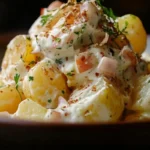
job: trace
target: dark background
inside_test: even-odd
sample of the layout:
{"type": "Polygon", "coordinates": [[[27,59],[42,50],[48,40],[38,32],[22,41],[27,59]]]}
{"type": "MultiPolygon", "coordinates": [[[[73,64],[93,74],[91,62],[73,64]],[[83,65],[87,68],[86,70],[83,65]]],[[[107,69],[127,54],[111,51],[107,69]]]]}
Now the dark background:
{"type": "MultiPolygon", "coordinates": [[[[28,30],[37,17],[39,16],[40,10],[42,7],[46,7],[53,1],[51,0],[41,0],[38,2],[39,1],[27,0],[0,0],[0,33],[2,33],[19,30],[28,30]]],[[[120,16],[125,14],[130,13],[134,14],[140,17],[143,22],[144,26],[146,29],[147,33],[150,33],[150,8],[149,1],[147,0],[105,0],[104,3],[105,6],[110,7],[114,10],[115,14],[120,16]]],[[[65,2],[67,1],[62,1],[65,2]]]]}

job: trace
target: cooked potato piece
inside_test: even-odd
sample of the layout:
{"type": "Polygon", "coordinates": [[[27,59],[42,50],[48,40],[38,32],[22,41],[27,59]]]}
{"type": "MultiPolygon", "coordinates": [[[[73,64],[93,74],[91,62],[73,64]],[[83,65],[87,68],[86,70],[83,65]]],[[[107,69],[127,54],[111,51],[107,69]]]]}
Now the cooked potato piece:
{"type": "Polygon", "coordinates": [[[23,94],[21,89],[21,85],[18,86],[18,90],[16,89],[16,85],[12,83],[11,84],[2,86],[1,88],[0,86],[0,112],[6,111],[10,113],[14,113],[17,109],[18,106],[22,99],[23,100],[25,98],[23,94]]]}
{"type": "Polygon", "coordinates": [[[141,54],[145,49],[147,45],[147,34],[145,29],[142,23],[142,22],[139,17],[136,16],[131,14],[127,14],[121,17],[117,18],[117,20],[119,24],[119,28],[121,31],[124,30],[126,31],[124,32],[130,42],[132,47],[133,47],[133,49],[136,53],[141,54]]]}
{"type": "Polygon", "coordinates": [[[8,84],[14,80],[14,76],[17,74],[21,75],[20,76],[20,80],[23,80],[24,76],[27,74],[28,70],[25,65],[23,61],[22,60],[18,60],[20,61],[16,62],[16,64],[12,65],[14,64],[9,65],[6,70],[2,70],[1,74],[2,80],[6,83],[4,84],[8,84]]]}
{"type": "Polygon", "coordinates": [[[88,86],[83,88],[84,89],[75,90],[70,98],[68,102],[70,103],[70,107],[68,107],[66,112],[68,113],[68,119],[74,122],[97,122],[118,121],[121,116],[124,109],[124,102],[126,98],[125,96],[120,93],[118,89],[113,86],[113,85],[108,83],[105,79],[106,78],[101,77],[88,86]]]}
{"type": "Polygon", "coordinates": [[[146,112],[150,111],[150,75],[144,75],[146,76],[142,76],[138,79],[134,89],[133,96],[133,105],[131,109],[133,110],[140,111],[146,111],[146,112]]]}
{"type": "Polygon", "coordinates": [[[57,106],[57,102],[58,96],[63,96],[64,98],[68,98],[68,90],[65,78],[63,75],[57,68],[54,64],[53,61],[47,58],[46,58],[40,62],[32,68],[30,70],[26,76],[23,82],[23,92],[24,92],[26,97],[29,98],[30,98],[37,102],[43,106],[47,108],[54,108],[57,106]]]}
{"type": "Polygon", "coordinates": [[[3,71],[8,68],[9,65],[13,65],[17,63],[18,61],[22,59],[23,62],[27,65],[33,65],[37,60],[38,58],[39,60],[40,54],[32,54],[31,51],[32,53],[32,48],[30,39],[25,35],[19,35],[15,37],[10,41],[10,42],[7,47],[2,63],[2,71],[3,71]]]}
{"type": "Polygon", "coordinates": [[[15,117],[23,119],[31,120],[35,120],[39,121],[40,120],[44,120],[45,114],[46,116],[47,109],[43,107],[37,103],[33,101],[30,99],[26,99],[20,103],[17,110],[12,116],[15,117]]]}

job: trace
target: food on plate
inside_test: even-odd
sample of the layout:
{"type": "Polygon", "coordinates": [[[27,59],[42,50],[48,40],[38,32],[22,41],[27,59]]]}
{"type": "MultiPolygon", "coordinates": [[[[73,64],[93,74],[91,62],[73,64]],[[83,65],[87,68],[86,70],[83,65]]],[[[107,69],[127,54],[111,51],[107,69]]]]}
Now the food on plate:
{"type": "Polygon", "coordinates": [[[0,109],[1,113],[7,112],[10,118],[49,122],[69,122],[73,123],[102,122],[138,121],[140,120],[149,119],[150,106],[150,71],[149,62],[142,57],[147,45],[147,34],[140,18],[132,14],[127,14],[123,16],[115,16],[112,10],[104,6],[100,0],[90,0],[77,2],[73,0],[69,0],[68,2],[56,7],[55,9],[43,8],[40,13],[40,15],[29,30],[28,35],[19,35],[13,38],[8,45],[1,65],[0,82],[0,109]]]}

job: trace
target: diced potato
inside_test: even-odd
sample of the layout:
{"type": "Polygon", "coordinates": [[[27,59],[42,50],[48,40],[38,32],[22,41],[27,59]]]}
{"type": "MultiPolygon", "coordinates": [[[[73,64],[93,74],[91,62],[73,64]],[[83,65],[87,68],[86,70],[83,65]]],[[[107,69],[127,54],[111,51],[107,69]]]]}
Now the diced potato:
{"type": "Polygon", "coordinates": [[[59,96],[63,96],[64,98],[68,98],[69,92],[68,88],[67,87],[66,80],[62,73],[56,67],[51,59],[46,58],[40,62],[32,68],[30,70],[26,76],[23,82],[23,92],[24,92],[26,97],[31,99],[37,102],[43,106],[47,108],[53,108],[57,107],[57,100],[59,96]]]}
{"type": "Polygon", "coordinates": [[[9,65],[13,65],[17,63],[18,61],[22,59],[22,61],[27,65],[31,65],[29,64],[33,65],[37,60],[40,56],[39,55],[41,54],[32,54],[31,51],[32,53],[32,48],[30,39],[25,35],[19,35],[15,37],[14,37],[10,42],[7,47],[2,63],[2,71],[3,71],[8,68],[9,65]]]}
{"type": "Polygon", "coordinates": [[[131,109],[133,110],[140,111],[144,111],[148,112],[149,111],[150,113],[150,75],[144,75],[146,76],[142,76],[138,79],[134,89],[133,96],[133,105],[131,109]]]}
{"type": "Polygon", "coordinates": [[[10,113],[14,113],[16,111],[19,104],[25,97],[24,96],[21,89],[21,86],[18,86],[18,90],[17,92],[16,85],[12,83],[13,84],[7,85],[3,85],[5,86],[0,87],[0,112],[6,111],[10,113]]]}
{"type": "Polygon", "coordinates": [[[35,120],[39,121],[40,120],[44,120],[45,114],[46,116],[47,109],[43,107],[37,103],[33,101],[30,99],[26,99],[20,103],[16,112],[12,115],[14,118],[18,118],[30,120],[35,120]]]}
{"type": "Polygon", "coordinates": [[[125,32],[124,32],[130,42],[132,47],[133,47],[133,49],[136,53],[140,54],[146,49],[147,43],[147,34],[143,24],[139,17],[131,14],[127,14],[121,17],[117,18],[117,20],[119,24],[119,28],[121,31],[125,29],[125,32]]]}
{"type": "Polygon", "coordinates": [[[70,98],[68,102],[70,103],[70,107],[68,107],[66,112],[68,113],[68,119],[74,122],[99,122],[110,122],[108,121],[114,122],[119,120],[121,116],[124,109],[124,104],[126,97],[120,93],[118,89],[113,86],[113,84],[109,84],[107,80],[104,78],[102,77],[93,82],[93,83],[82,89],[75,90],[70,98]]]}

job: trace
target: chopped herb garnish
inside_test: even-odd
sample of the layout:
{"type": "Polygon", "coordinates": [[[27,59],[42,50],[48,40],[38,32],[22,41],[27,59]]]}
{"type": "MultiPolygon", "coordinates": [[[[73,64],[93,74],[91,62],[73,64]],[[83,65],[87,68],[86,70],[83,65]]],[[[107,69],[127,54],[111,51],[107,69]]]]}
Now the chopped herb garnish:
{"type": "Polygon", "coordinates": [[[16,89],[19,95],[21,100],[22,100],[22,98],[18,88],[19,87],[18,82],[19,84],[20,74],[16,74],[14,77],[14,80],[16,85],[16,89]]]}
{"type": "Polygon", "coordinates": [[[62,90],[62,94],[65,94],[65,92],[66,91],[62,90]]]}
{"type": "Polygon", "coordinates": [[[86,24],[84,24],[81,29],[80,31],[76,31],[74,32],[77,36],[78,34],[78,38],[79,40],[79,36],[84,33],[86,26],[86,24]]]}
{"type": "Polygon", "coordinates": [[[92,44],[93,42],[92,34],[93,33],[89,34],[89,38],[92,44]]]}
{"type": "Polygon", "coordinates": [[[47,22],[48,20],[52,18],[52,15],[50,14],[48,15],[41,16],[41,21],[43,27],[47,22]]]}
{"type": "Polygon", "coordinates": [[[62,64],[63,62],[61,58],[60,59],[56,59],[55,62],[58,64],[62,64]]]}
{"type": "Polygon", "coordinates": [[[61,39],[59,38],[55,38],[56,43],[57,42],[61,42],[61,39]]]}
{"type": "Polygon", "coordinates": [[[30,41],[32,39],[29,37],[25,38],[30,41]]]}
{"type": "Polygon", "coordinates": [[[79,32],[73,32],[78,35],[81,33],[79,32]]]}
{"type": "Polygon", "coordinates": [[[120,31],[123,33],[127,33],[126,29],[127,29],[128,26],[128,22],[126,20],[125,25],[125,27],[120,31]]]}
{"type": "Polygon", "coordinates": [[[33,81],[34,79],[34,77],[33,76],[29,76],[29,81],[33,81]]]}
{"type": "Polygon", "coordinates": [[[53,101],[50,99],[48,99],[48,103],[51,103],[53,101]]]}
{"type": "Polygon", "coordinates": [[[63,48],[59,47],[55,49],[61,50],[63,48]]]}
{"type": "Polygon", "coordinates": [[[150,80],[147,82],[150,83],[150,80]]]}
{"type": "Polygon", "coordinates": [[[113,19],[114,20],[117,18],[112,9],[113,8],[108,8],[104,6],[103,6],[101,2],[105,1],[103,0],[96,0],[96,3],[103,9],[104,15],[105,13],[108,17],[113,19]]]}
{"type": "Polygon", "coordinates": [[[68,76],[73,76],[74,75],[74,71],[70,71],[72,72],[68,72],[67,75],[68,76]]]}
{"type": "Polygon", "coordinates": [[[35,61],[31,61],[29,64],[29,65],[33,65],[37,63],[35,61]]]}

